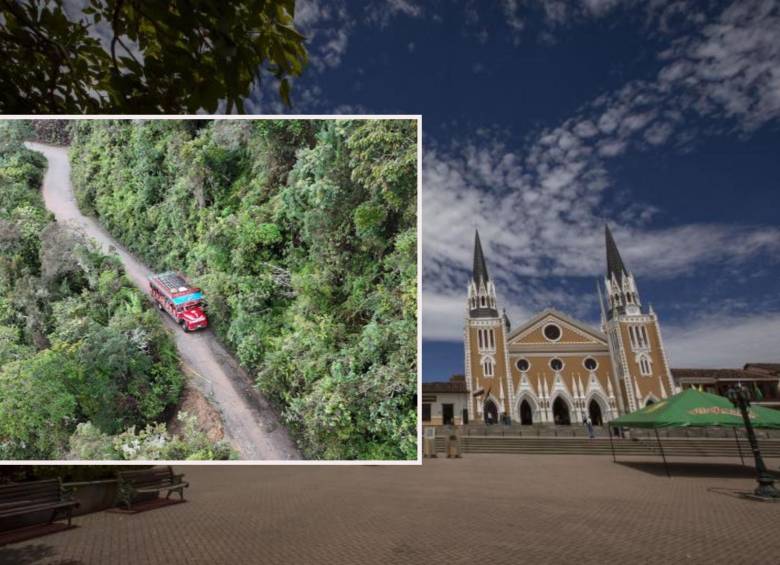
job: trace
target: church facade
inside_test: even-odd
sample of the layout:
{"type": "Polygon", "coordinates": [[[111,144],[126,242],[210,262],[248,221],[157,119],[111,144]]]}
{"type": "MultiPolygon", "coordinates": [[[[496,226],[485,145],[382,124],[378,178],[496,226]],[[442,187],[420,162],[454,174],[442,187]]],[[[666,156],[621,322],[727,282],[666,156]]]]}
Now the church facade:
{"type": "Polygon", "coordinates": [[[465,360],[465,382],[468,398],[460,420],[493,423],[510,421],[522,424],[548,423],[562,425],[582,422],[587,416],[597,425],[665,398],[676,391],[665,353],[658,317],[652,309],[643,307],[634,275],[626,268],[610,230],[606,226],[606,274],[598,289],[601,317],[601,327],[595,328],[553,309],[546,309],[516,328],[512,328],[505,312],[499,313],[495,284],[490,278],[478,231],[475,235],[473,272],[468,287],[464,338],[465,360]]]}

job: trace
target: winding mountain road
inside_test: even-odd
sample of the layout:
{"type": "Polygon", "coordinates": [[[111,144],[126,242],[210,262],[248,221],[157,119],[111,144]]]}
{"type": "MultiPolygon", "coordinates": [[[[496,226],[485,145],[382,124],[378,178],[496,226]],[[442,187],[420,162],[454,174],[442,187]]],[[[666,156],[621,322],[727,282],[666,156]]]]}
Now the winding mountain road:
{"type": "MultiPolygon", "coordinates": [[[[226,435],[244,460],[288,460],[300,458],[299,452],[267,400],[253,388],[250,378],[217,340],[210,329],[185,334],[167,315],[161,314],[165,324],[172,331],[181,361],[191,378],[192,384],[202,391],[210,401],[221,413],[226,435]]],[[[76,203],[70,178],[70,168],[67,149],[30,142],[27,147],[44,155],[49,163],[43,182],[43,196],[46,208],[53,212],[58,222],[76,226],[101,245],[105,251],[118,255],[125,267],[128,277],[145,294],[149,293],[147,276],[153,272],[139,261],[112,237],[94,218],[86,217],[81,213],[76,203]]]]}

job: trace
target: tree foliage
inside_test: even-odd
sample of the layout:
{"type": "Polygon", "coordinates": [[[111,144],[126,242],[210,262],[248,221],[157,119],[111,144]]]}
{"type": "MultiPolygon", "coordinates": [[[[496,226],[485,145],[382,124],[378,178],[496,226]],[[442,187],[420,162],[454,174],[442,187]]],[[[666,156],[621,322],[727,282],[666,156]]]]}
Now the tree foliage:
{"type": "Polygon", "coordinates": [[[78,203],[155,269],[185,270],[207,292],[211,325],[255,377],[258,385],[276,404],[308,457],[341,458],[412,458],[416,456],[416,254],[417,125],[409,120],[271,121],[205,121],[87,122],[78,124],[70,151],[78,203]]]}
{"type": "Polygon", "coordinates": [[[215,112],[223,101],[226,112],[243,111],[243,102],[260,80],[274,77],[279,83],[279,95],[285,104],[290,105],[290,78],[300,75],[307,60],[303,37],[293,26],[295,0],[247,0],[226,2],[218,0],[151,2],[140,0],[85,0],[81,5],[63,0],[2,0],[0,6],[0,111],[7,113],[194,113],[200,110],[215,112]]]}
{"type": "Polygon", "coordinates": [[[79,424],[75,432],[70,438],[70,457],[87,460],[220,460],[235,459],[237,455],[227,441],[210,442],[204,432],[198,429],[196,417],[181,411],[176,417],[182,425],[182,433],[172,436],[164,423],[150,424],[138,431],[133,427],[119,434],[112,436],[105,433],[89,422],[79,424]]]}
{"type": "Polygon", "coordinates": [[[38,191],[46,159],[22,147],[21,138],[32,133],[22,122],[1,122],[0,127],[0,458],[36,459],[61,458],[67,453],[70,436],[80,422],[90,422],[103,434],[117,434],[132,426],[142,427],[159,421],[167,408],[177,403],[183,382],[174,346],[155,313],[144,307],[142,296],[130,283],[117,259],[104,255],[74,228],[57,224],[45,209],[38,191]]]}

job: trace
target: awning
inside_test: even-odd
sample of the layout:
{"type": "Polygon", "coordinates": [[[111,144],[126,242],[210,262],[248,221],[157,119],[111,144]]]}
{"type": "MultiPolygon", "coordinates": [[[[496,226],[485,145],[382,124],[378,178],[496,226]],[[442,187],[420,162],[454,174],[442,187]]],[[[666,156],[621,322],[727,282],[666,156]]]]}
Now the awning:
{"type": "MultiPolygon", "coordinates": [[[[637,411],[624,415],[608,423],[614,426],[641,428],[689,427],[728,427],[741,428],[745,426],[740,411],[725,397],[692,389],[688,389],[682,392],[637,411]]],[[[753,405],[748,409],[752,425],[757,428],[771,428],[780,429],[780,411],[753,405]]]]}

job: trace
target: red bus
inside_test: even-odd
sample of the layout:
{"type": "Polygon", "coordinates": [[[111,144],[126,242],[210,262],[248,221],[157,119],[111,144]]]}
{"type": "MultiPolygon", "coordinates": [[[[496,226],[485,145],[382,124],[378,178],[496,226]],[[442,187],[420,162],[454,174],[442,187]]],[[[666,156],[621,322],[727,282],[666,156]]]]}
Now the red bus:
{"type": "Polygon", "coordinates": [[[150,275],[149,280],[151,295],[160,310],[164,310],[187,332],[208,327],[208,321],[205,311],[205,301],[201,289],[192,286],[179,274],[172,271],[158,274],[150,275]]]}

